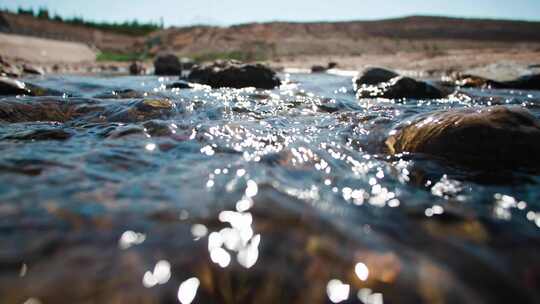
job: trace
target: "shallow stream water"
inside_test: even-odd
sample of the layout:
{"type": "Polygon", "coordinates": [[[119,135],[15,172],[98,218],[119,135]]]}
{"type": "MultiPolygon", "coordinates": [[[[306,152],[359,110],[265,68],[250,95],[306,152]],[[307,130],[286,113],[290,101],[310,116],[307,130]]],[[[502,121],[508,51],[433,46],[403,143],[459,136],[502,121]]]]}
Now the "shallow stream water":
{"type": "Polygon", "coordinates": [[[166,89],[173,78],[50,76],[27,81],[65,94],[57,97],[0,97],[0,108],[8,103],[22,119],[0,123],[0,303],[405,303],[540,303],[540,175],[523,172],[473,172],[432,157],[419,155],[389,156],[383,150],[384,139],[393,128],[419,114],[451,108],[504,104],[523,105],[540,118],[540,91],[481,90],[469,89],[442,100],[356,100],[350,77],[322,74],[282,74],[285,84],[274,90],[236,89],[211,89],[202,85],[191,89],[166,89]]]}

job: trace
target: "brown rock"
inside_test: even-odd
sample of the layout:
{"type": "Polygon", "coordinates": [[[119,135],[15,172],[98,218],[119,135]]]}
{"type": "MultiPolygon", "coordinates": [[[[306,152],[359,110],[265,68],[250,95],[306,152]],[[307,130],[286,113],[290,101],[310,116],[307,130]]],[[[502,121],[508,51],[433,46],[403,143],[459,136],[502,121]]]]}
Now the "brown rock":
{"type": "Polygon", "coordinates": [[[485,169],[513,169],[517,167],[526,167],[532,169],[540,169],[540,121],[531,114],[526,108],[520,107],[495,106],[483,108],[469,108],[435,112],[426,116],[421,116],[408,125],[392,132],[395,133],[386,139],[386,146],[391,154],[406,152],[428,154],[470,167],[485,169]]]}

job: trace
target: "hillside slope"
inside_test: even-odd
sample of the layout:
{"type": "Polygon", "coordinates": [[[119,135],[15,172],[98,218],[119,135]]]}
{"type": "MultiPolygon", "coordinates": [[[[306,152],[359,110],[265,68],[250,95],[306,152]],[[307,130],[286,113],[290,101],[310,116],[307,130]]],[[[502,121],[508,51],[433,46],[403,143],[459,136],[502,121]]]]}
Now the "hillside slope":
{"type": "Polygon", "coordinates": [[[400,51],[418,51],[437,52],[450,49],[505,48],[511,47],[536,48],[540,47],[540,22],[508,21],[415,16],[403,18],[375,21],[293,23],[281,22],[247,24],[228,27],[199,26],[182,28],[172,28],[150,34],[149,41],[154,44],[153,52],[172,50],[184,55],[227,52],[247,52],[256,57],[273,57],[312,55],[357,55],[377,53],[389,54],[400,51]]]}
{"type": "Polygon", "coordinates": [[[0,12],[0,32],[58,40],[81,42],[105,51],[118,52],[133,51],[144,39],[116,33],[94,29],[85,26],[68,24],[63,22],[39,19],[32,16],[20,15],[4,12],[0,12]]]}

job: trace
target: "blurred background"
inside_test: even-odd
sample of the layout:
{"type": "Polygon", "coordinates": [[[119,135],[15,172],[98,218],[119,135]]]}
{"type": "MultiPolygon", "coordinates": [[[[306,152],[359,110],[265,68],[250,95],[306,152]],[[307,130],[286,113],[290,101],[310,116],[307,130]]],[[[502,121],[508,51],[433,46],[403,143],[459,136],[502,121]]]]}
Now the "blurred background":
{"type": "Polygon", "coordinates": [[[110,63],[119,65],[136,60],[147,62],[160,53],[167,52],[198,62],[220,59],[235,59],[245,61],[264,61],[276,66],[307,68],[332,62],[339,63],[342,68],[357,69],[369,64],[384,65],[395,68],[431,70],[437,68],[449,70],[465,66],[483,65],[504,60],[529,61],[537,56],[540,49],[540,2],[535,0],[521,0],[439,1],[415,0],[409,1],[341,0],[326,2],[277,0],[267,3],[254,3],[246,0],[224,1],[207,0],[195,1],[175,1],[171,0],[151,1],[112,1],[98,0],[90,2],[55,0],[4,1],[0,2],[0,55],[7,58],[49,65],[61,63],[80,64],[110,63]]]}

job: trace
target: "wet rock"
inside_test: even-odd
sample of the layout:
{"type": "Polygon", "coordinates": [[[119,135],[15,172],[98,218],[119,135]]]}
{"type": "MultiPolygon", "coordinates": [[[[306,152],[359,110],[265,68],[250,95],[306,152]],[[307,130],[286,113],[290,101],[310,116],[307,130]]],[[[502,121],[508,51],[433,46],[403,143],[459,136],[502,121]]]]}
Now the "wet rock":
{"type": "Polygon", "coordinates": [[[0,95],[22,95],[24,94],[29,95],[30,91],[27,87],[25,83],[17,80],[5,77],[0,77],[0,95]]]}
{"type": "Polygon", "coordinates": [[[183,70],[188,70],[192,69],[195,65],[195,61],[193,59],[185,57],[181,57],[180,60],[181,66],[183,70]]]}
{"type": "Polygon", "coordinates": [[[23,67],[23,72],[28,74],[39,75],[44,75],[45,73],[45,71],[41,67],[28,64],[24,64],[23,67]]]}
{"type": "Polygon", "coordinates": [[[175,112],[175,106],[173,102],[167,99],[143,99],[130,103],[129,106],[121,105],[117,110],[109,111],[105,114],[110,122],[134,122],[165,118],[172,116],[175,112]]]}
{"type": "Polygon", "coordinates": [[[0,57],[0,76],[16,77],[20,77],[22,73],[21,69],[16,65],[11,63],[0,57]]]}
{"type": "Polygon", "coordinates": [[[327,71],[327,67],[326,67],[319,65],[315,65],[311,67],[311,72],[314,73],[320,73],[325,72],[327,71]]]}
{"type": "Polygon", "coordinates": [[[169,89],[188,89],[192,88],[192,85],[189,83],[185,81],[176,81],[176,82],[166,85],[166,88],[169,89]]]}
{"type": "Polygon", "coordinates": [[[526,75],[512,81],[504,82],[504,84],[508,87],[513,89],[526,90],[540,90],[540,74],[535,74],[531,75],[526,75]]]}
{"type": "Polygon", "coordinates": [[[148,121],[143,124],[144,128],[145,128],[146,132],[152,136],[167,136],[171,135],[175,133],[175,130],[173,126],[164,122],[156,121],[148,121]]]}
{"type": "Polygon", "coordinates": [[[381,83],[390,81],[393,77],[394,78],[400,75],[392,71],[383,68],[379,68],[373,67],[375,68],[368,68],[364,70],[353,80],[357,88],[361,87],[363,85],[376,85],[381,83]]]}
{"type": "Polygon", "coordinates": [[[138,126],[121,126],[113,130],[108,130],[108,132],[104,132],[100,135],[105,137],[114,139],[116,138],[120,138],[132,135],[141,135],[145,134],[145,133],[144,129],[138,126]]]}
{"type": "Polygon", "coordinates": [[[436,112],[426,116],[419,117],[409,124],[391,132],[385,143],[388,150],[392,154],[407,152],[427,154],[445,159],[455,163],[475,168],[486,169],[513,169],[517,167],[524,167],[532,169],[540,169],[540,121],[531,114],[526,108],[517,107],[493,106],[495,107],[458,109],[436,112]]]}
{"type": "Polygon", "coordinates": [[[188,79],[190,81],[209,85],[214,88],[227,87],[235,88],[254,87],[264,89],[271,89],[278,86],[282,83],[274,71],[262,64],[245,64],[235,61],[217,61],[212,64],[194,67],[188,79]]]}
{"type": "Polygon", "coordinates": [[[478,76],[466,74],[461,75],[457,75],[453,81],[453,85],[466,88],[507,88],[503,83],[499,82],[493,80],[478,76]]]}
{"type": "Polygon", "coordinates": [[[70,138],[73,134],[64,130],[60,129],[40,129],[36,130],[26,131],[4,137],[4,139],[19,140],[66,140],[70,138]]]}
{"type": "Polygon", "coordinates": [[[97,101],[91,99],[77,98],[68,99],[53,97],[28,97],[24,98],[8,98],[0,99],[0,121],[11,122],[32,122],[37,121],[48,122],[52,121],[57,122],[63,122],[80,117],[84,115],[94,115],[102,112],[104,108],[96,105],[97,101]]]}
{"type": "Polygon", "coordinates": [[[142,63],[137,61],[134,62],[133,61],[129,67],[130,76],[131,75],[141,75],[145,74],[146,70],[142,63]]]}
{"type": "Polygon", "coordinates": [[[451,92],[446,92],[427,83],[403,76],[398,76],[386,82],[381,83],[377,85],[362,85],[357,88],[357,98],[371,98],[376,97],[392,99],[410,98],[417,99],[426,99],[443,98],[451,92]]]}
{"type": "Polygon", "coordinates": [[[155,75],[181,75],[182,71],[182,67],[181,63],[179,59],[176,55],[172,54],[162,54],[158,55],[154,62],[155,75]]]}
{"type": "Polygon", "coordinates": [[[540,74],[525,75],[513,80],[507,81],[496,81],[491,79],[478,76],[474,75],[465,74],[455,76],[451,84],[462,87],[471,88],[505,89],[530,90],[540,90],[540,74]]]}
{"type": "Polygon", "coordinates": [[[333,69],[337,67],[338,65],[338,63],[336,62],[329,62],[327,66],[328,69],[333,69]]]}
{"type": "Polygon", "coordinates": [[[127,99],[142,98],[144,97],[144,93],[130,89],[127,89],[123,90],[117,90],[96,95],[95,98],[106,99],[127,99]]]}

